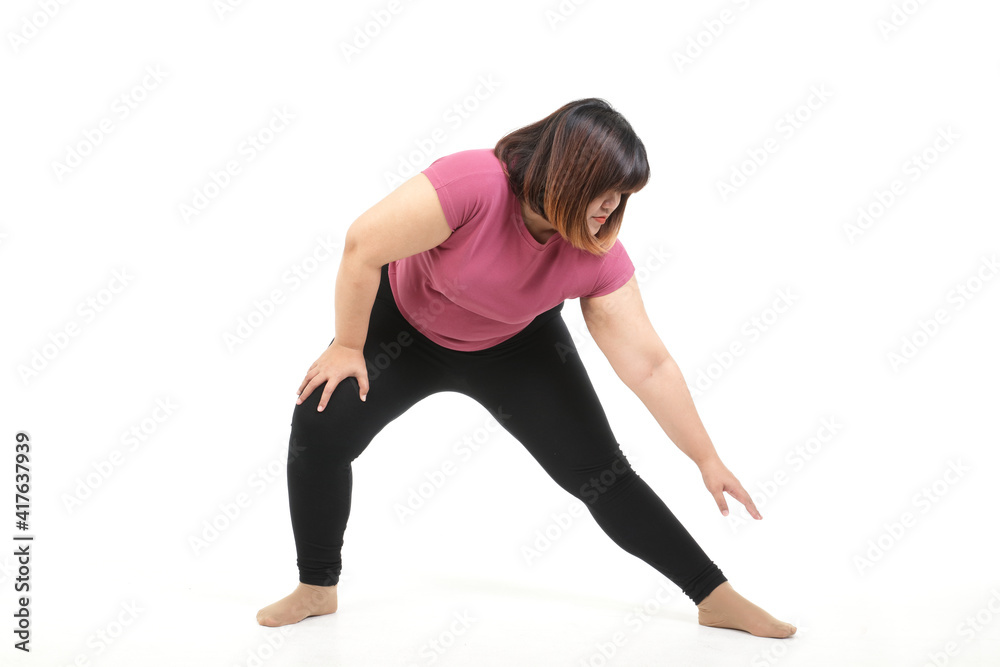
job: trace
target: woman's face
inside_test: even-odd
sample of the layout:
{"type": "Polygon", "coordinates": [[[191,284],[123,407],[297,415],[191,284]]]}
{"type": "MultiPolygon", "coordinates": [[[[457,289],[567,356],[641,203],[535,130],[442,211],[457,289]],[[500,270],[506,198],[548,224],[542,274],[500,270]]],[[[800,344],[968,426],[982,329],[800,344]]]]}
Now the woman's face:
{"type": "Polygon", "coordinates": [[[608,191],[601,196],[593,200],[589,205],[587,211],[587,223],[591,233],[596,235],[608,216],[616,209],[620,202],[621,198],[621,192],[615,191],[608,191]]]}

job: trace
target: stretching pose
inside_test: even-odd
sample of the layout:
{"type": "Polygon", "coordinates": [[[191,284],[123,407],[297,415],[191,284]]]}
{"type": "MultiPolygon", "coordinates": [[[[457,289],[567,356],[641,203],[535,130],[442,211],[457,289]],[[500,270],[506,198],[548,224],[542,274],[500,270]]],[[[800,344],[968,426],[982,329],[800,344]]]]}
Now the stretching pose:
{"type": "Polygon", "coordinates": [[[701,422],[681,372],[648,320],[629,256],[617,237],[629,196],[645,187],[650,174],[645,149],[629,123],[604,100],[591,98],[571,102],[540,121],[505,135],[493,149],[465,150],[438,159],[359,217],[348,229],[335,289],[335,337],[305,375],[292,417],[287,473],[291,517],[300,583],[291,594],[257,612],[260,625],[281,626],[336,611],[342,547],[350,509],[353,462],[385,426],[427,396],[444,391],[462,392],[486,408],[564,490],[583,501],[598,525],[619,547],[645,561],[679,587],[697,606],[700,625],[740,629],[757,636],[785,638],[797,631],[741,596],[664,503],[635,472],[621,450],[560,312],[566,299],[579,298],[587,328],[620,379],[638,396],[671,440],[699,466],[704,482],[724,516],[728,513],[724,492],[741,502],[755,519],[762,518],[746,491],[721,460],[701,422]]]}

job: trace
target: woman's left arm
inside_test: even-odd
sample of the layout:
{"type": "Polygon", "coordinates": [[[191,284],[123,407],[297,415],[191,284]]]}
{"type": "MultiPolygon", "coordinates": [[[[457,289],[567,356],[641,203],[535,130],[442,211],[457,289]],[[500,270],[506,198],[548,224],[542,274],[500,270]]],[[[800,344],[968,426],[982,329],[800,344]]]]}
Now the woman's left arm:
{"type": "Polygon", "coordinates": [[[755,519],[762,518],[748,494],[736,478],[722,462],[698,414],[682,373],[653,327],[644,308],[635,275],[617,291],[604,296],[580,299],[581,308],[588,330],[618,376],[640,399],[672,442],[699,466],[707,488],[711,492],[724,516],[729,514],[723,491],[741,502],[755,519]]]}

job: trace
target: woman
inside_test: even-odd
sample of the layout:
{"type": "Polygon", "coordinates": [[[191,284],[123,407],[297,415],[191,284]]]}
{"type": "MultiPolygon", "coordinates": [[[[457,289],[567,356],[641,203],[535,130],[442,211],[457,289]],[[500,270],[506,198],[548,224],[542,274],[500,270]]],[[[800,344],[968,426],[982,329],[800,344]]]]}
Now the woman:
{"type": "Polygon", "coordinates": [[[441,390],[465,393],[491,412],[563,489],[584,501],[599,526],[623,549],[649,563],[683,590],[697,606],[700,625],[742,629],[760,637],[788,637],[796,631],[739,595],[673,514],[631,467],[621,451],[560,312],[565,299],[578,298],[589,331],[619,377],[641,399],[673,442],[696,462],[723,515],[728,513],[723,491],[742,502],[755,518],[761,518],[744,488],[721,461],[701,423],[681,373],[654,330],[644,310],[631,261],[617,237],[628,197],[644,187],[650,175],[644,147],[626,120],[605,101],[591,98],[569,103],[542,120],[504,136],[493,149],[466,150],[440,158],[358,218],[348,229],[335,289],[336,336],[303,379],[292,419],[287,477],[300,583],[292,594],[258,612],[259,624],[278,627],[336,611],[343,541],[349,513],[353,462],[381,429],[420,400],[441,390]]]}

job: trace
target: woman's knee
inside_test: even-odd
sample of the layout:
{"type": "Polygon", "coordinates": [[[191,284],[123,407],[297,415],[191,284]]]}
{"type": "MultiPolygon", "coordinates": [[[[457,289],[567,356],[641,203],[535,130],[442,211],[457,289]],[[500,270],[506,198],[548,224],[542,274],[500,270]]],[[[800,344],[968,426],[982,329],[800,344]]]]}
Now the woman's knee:
{"type": "Polygon", "coordinates": [[[341,381],[331,394],[323,411],[317,410],[321,396],[327,385],[326,381],[315,387],[310,395],[300,404],[296,404],[293,411],[291,426],[292,436],[301,442],[328,441],[337,436],[348,435],[353,429],[352,424],[358,415],[353,414],[357,406],[351,404],[351,397],[355,403],[361,404],[357,389],[349,386],[349,378],[341,381]]]}
{"type": "Polygon", "coordinates": [[[612,500],[629,488],[637,480],[637,475],[623,454],[612,457],[596,467],[583,472],[577,482],[578,486],[570,492],[590,507],[612,500]]]}

